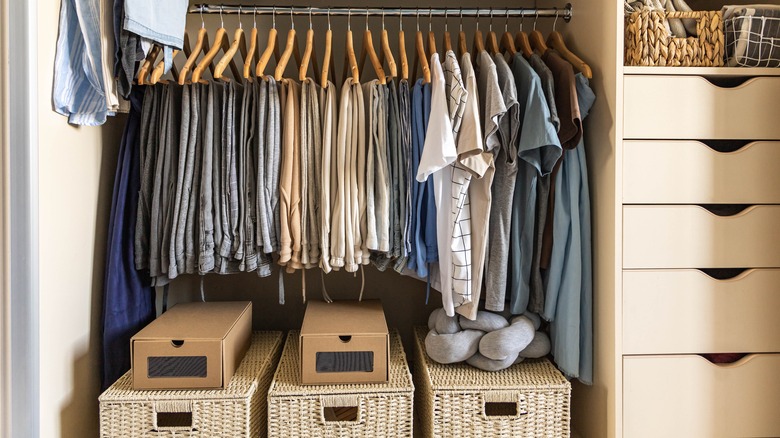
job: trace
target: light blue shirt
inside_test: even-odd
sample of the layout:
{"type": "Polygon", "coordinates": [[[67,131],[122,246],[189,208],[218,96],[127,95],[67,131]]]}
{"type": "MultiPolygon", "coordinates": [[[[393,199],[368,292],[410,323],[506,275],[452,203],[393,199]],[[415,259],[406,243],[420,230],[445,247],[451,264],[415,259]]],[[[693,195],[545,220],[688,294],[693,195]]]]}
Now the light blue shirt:
{"type": "Polygon", "coordinates": [[[152,40],[163,46],[165,69],[165,73],[172,67],[172,48],[183,49],[183,36],[185,32],[188,0],[125,0],[124,19],[124,29],[146,39],[152,40]]]}
{"type": "Polygon", "coordinates": [[[107,116],[114,114],[108,110],[106,95],[106,86],[103,79],[103,66],[101,54],[100,17],[100,2],[96,0],[70,0],[62,2],[60,11],[59,34],[57,42],[52,98],[54,110],[58,113],[67,116],[69,123],[76,125],[96,126],[105,123],[107,116]]]}
{"type": "Polygon", "coordinates": [[[510,273],[509,278],[510,306],[512,314],[523,314],[526,310],[530,296],[531,265],[534,249],[537,185],[538,178],[550,173],[561,155],[562,150],[545,96],[541,79],[519,52],[514,58],[511,66],[517,89],[517,98],[520,103],[520,127],[518,147],[519,164],[513,197],[510,236],[510,273]]]}
{"type": "MultiPolygon", "coordinates": [[[[570,378],[577,378],[585,384],[592,384],[593,380],[592,269],[592,253],[590,207],[588,176],[584,140],[580,140],[576,148],[565,151],[564,159],[556,179],[556,193],[553,223],[553,247],[548,277],[544,316],[551,320],[551,333],[552,353],[559,368],[570,378]]],[[[595,100],[595,95],[589,86],[588,80],[579,72],[575,78],[578,103],[582,120],[586,117],[595,100]]]]}

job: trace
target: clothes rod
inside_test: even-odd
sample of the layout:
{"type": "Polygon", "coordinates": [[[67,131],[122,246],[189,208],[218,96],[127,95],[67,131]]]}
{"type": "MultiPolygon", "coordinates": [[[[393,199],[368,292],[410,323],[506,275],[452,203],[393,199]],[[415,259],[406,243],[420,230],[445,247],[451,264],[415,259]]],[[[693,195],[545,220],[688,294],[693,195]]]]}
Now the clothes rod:
{"type": "Polygon", "coordinates": [[[329,8],[325,7],[273,6],[198,4],[191,6],[188,13],[219,14],[272,15],[321,16],[351,16],[355,18],[369,16],[404,17],[448,17],[452,18],[467,17],[493,18],[497,19],[509,17],[557,17],[569,22],[572,17],[572,6],[569,2],[562,8],[555,7],[551,8],[401,8],[395,7],[383,8],[337,7],[329,8]]]}

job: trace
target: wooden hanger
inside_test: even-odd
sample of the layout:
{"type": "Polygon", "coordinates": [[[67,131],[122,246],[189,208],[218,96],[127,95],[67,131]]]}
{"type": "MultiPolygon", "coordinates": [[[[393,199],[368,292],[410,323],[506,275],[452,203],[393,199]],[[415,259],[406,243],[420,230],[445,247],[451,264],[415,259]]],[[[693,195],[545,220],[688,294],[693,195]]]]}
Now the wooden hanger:
{"type": "Polygon", "coordinates": [[[405,34],[403,30],[403,17],[399,16],[399,56],[401,67],[401,75],[402,79],[407,80],[409,79],[409,69],[406,49],[405,44],[405,34]]]}
{"type": "Polygon", "coordinates": [[[492,28],[493,24],[493,11],[491,7],[490,14],[490,18],[489,31],[487,36],[487,40],[486,47],[490,54],[493,55],[499,53],[499,48],[496,35],[492,28]]]}
{"type": "Polygon", "coordinates": [[[477,27],[474,34],[473,49],[475,56],[485,51],[484,43],[483,39],[482,34],[479,28],[479,15],[477,18],[477,27]]]}
{"type": "Polygon", "coordinates": [[[257,43],[258,35],[256,17],[256,7],[253,10],[253,27],[250,36],[250,44],[248,54],[245,58],[243,70],[243,77],[246,79],[251,79],[253,63],[254,63],[254,58],[258,51],[258,47],[257,43]]]}
{"type": "Polygon", "coordinates": [[[310,6],[309,24],[309,28],[307,31],[304,52],[301,59],[299,67],[299,81],[303,82],[307,78],[308,68],[310,63],[315,64],[313,69],[314,73],[314,79],[316,83],[320,83],[318,78],[320,73],[316,65],[316,52],[313,57],[312,55],[315,49],[314,46],[314,32],[312,28],[311,13],[311,8],[310,6]]]}
{"type": "Polygon", "coordinates": [[[463,18],[462,7],[460,11],[460,16],[459,33],[458,38],[459,56],[463,56],[466,53],[468,53],[468,47],[466,35],[463,29],[463,18]]]}
{"type": "Polygon", "coordinates": [[[366,28],[364,35],[360,59],[359,65],[361,70],[363,70],[365,64],[366,58],[369,58],[380,84],[386,84],[386,79],[383,67],[374,49],[372,34],[369,28],[368,21],[369,13],[367,8],[366,10],[366,28]]]}
{"type": "MultiPolygon", "coordinates": [[[[214,79],[217,80],[229,81],[231,78],[224,77],[223,74],[228,65],[232,63],[234,68],[234,57],[236,52],[240,49],[242,57],[245,61],[247,58],[247,48],[241,18],[241,6],[239,6],[239,12],[238,17],[239,21],[239,25],[234,34],[234,38],[228,50],[224,54],[217,64],[214,74],[214,79]]],[[[238,70],[231,67],[234,79],[239,79],[242,77],[238,70]]]]}
{"type": "Polygon", "coordinates": [[[332,76],[332,82],[336,84],[335,69],[331,69],[331,64],[334,64],[333,60],[332,43],[332,33],[330,21],[330,7],[328,10],[328,29],[325,38],[325,50],[323,60],[323,65],[322,72],[320,77],[321,81],[321,86],[326,89],[329,83],[328,78],[329,72],[332,76]]]}
{"type": "Polygon", "coordinates": [[[545,53],[547,49],[544,39],[540,31],[536,30],[536,23],[538,19],[538,11],[536,17],[534,21],[534,26],[532,31],[530,35],[530,40],[531,46],[541,54],[545,53]]]}
{"type": "Polygon", "coordinates": [[[425,50],[422,32],[419,29],[419,12],[418,10],[417,21],[417,28],[415,41],[416,51],[414,60],[413,71],[416,76],[417,72],[417,67],[420,66],[421,68],[424,83],[430,83],[431,79],[430,70],[425,50]]]}
{"type": "Polygon", "coordinates": [[[505,31],[502,36],[500,44],[500,49],[502,53],[507,53],[511,56],[514,56],[517,52],[512,34],[508,30],[509,13],[507,9],[506,21],[505,24],[505,31]]]}
{"type": "Polygon", "coordinates": [[[561,34],[555,30],[555,22],[557,22],[558,14],[556,9],[556,16],[552,31],[547,40],[548,44],[554,49],[567,61],[587,78],[592,79],[592,71],[589,65],[568,49],[561,34]]]}
{"type": "Polygon", "coordinates": [[[530,58],[533,53],[533,49],[531,47],[528,35],[527,33],[523,31],[523,27],[524,15],[522,15],[521,22],[520,31],[516,34],[515,45],[516,48],[521,51],[526,59],[530,58]]]}
{"type": "MultiPolygon", "coordinates": [[[[224,26],[224,22],[221,20],[221,27],[216,31],[214,43],[201,61],[197,65],[192,74],[192,82],[196,83],[201,81],[202,75],[208,65],[213,61],[220,49],[226,52],[230,49],[230,42],[228,41],[227,32],[224,26]]],[[[230,62],[231,69],[236,77],[238,77],[238,71],[234,62],[230,62]]]]}
{"type": "Polygon", "coordinates": [[[452,51],[452,46],[450,34],[448,30],[448,11],[445,7],[445,28],[443,36],[443,44],[445,52],[450,51],[452,51]]]}
{"type": "Polygon", "coordinates": [[[354,84],[359,84],[359,71],[356,54],[355,55],[353,36],[351,29],[351,8],[348,11],[348,29],[346,35],[345,60],[344,65],[344,71],[342,77],[344,83],[347,77],[347,72],[350,72],[353,80],[354,84]]]}
{"type": "MultiPolygon", "coordinates": [[[[202,27],[198,32],[196,43],[194,48],[188,57],[178,76],[178,81],[179,85],[183,85],[186,83],[188,74],[197,61],[198,56],[208,53],[210,48],[207,30],[205,28],[205,23],[203,22],[202,11],[201,12],[202,27]]],[[[209,64],[210,74],[211,72],[213,78],[214,70],[213,65],[209,64]]]]}
{"type": "Polygon", "coordinates": [[[386,60],[388,67],[390,74],[388,75],[392,78],[396,77],[398,73],[396,64],[390,47],[388,33],[385,27],[384,16],[384,8],[382,14],[382,28],[380,42],[381,50],[379,54],[379,58],[380,64],[384,66],[386,60]]]}
{"type": "Polygon", "coordinates": [[[275,6],[272,12],[272,26],[269,32],[268,40],[266,48],[261,55],[256,66],[256,76],[260,78],[264,76],[266,67],[272,55],[274,55],[278,63],[280,56],[279,48],[277,43],[278,32],[277,34],[275,18],[276,16],[275,6]]]}
{"type": "MultiPolygon", "coordinates": [[[[165,64],[163,58],[157,64],[152,72],[150,81],[151,85],[161,81],[166,84],[169,82],[161,79],[164,73],[165,64]]],[[[190,46],[188,35],[185,32],[183,43],[183,52],[186,58],[189,58],[192,52],[190,46]]],[[[172,77],[179,78],[179,73],[174,63],[171,68],[172,77]]],[[[172,55],[172,59],[175,59],[180,50],[173,50],[172,55]]]]}
{"type": "Polygon", "coordinates": [[[153,68],[154,63],[159,55],[161,50],[161,47],[157,45],[154,45],[147,55],[139,70],[137,77],[137,81],[138,85],[145,85],[148,76],[153,68]]]}
{"type": "Polygon", "coordinates": [[[300,54],[293,20],[292,7],[290,13],[291,23],[291,27],[288,33],[285,49],[282,54],[276,67],[274,77],[276,81],[280,81],[283,78],[284,72],[291,56],[294,52],[295,59],[300,69],[301,61],[300,54]]]}

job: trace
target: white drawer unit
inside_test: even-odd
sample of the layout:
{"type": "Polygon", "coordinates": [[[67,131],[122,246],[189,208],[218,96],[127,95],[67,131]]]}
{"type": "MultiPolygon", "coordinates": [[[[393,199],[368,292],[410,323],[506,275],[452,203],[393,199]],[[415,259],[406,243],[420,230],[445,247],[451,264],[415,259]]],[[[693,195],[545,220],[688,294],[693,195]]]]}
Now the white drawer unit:
{"type": "Polygon", "coordinates": [[[624,139],[731,139],[780,140],[780,126],[775,109],[780,98],[780,77],[754,77],[735,87],[723,87],[714,84],[702,76],[630,75],[624,77],[624,139]]]}
{"type": "Polygon", "coordinates": [[[780,141],[763,141],[751,142],[732,152],[718,152],[700,141],[678,140],[647,140],[643,141],[623,141],[624,159],[623,202],[630,204],[716,204],[720,203],[743,204],[763,204],[780,203],[780,141]]]}
{"type": "Polygon", "coordinates": [[[650,206],[638,205],[625,205],[623,209],[623,269],[652,268],[745,268],[780,267],[780,205],[766,205],[752,206],[732,216],[719,216],[700,206],[692,205],[650,206]]]}
{"type": "Polygon", "coordinates": [[[623,274],[623,348],[624,354],[674,354],[685,353],[780,352],[780,318],[777,313],[780,308],[780,269],[765,269],[747,270],[732,278],[716,279],[699,270],[691,269],[672,270],[626,270],[623,274]]]}
{"type": "Polygon", "coordinates": [[[624,386],[624,425],[623,436],[630,438],[692,438],[775,437],[780,436],[780,379],[777,374],[780,369],[780,354],[759,354],[748,356],[732,364],[714,364],[699,355],[661,356],[628,356],[623,358],[624,386]]]}

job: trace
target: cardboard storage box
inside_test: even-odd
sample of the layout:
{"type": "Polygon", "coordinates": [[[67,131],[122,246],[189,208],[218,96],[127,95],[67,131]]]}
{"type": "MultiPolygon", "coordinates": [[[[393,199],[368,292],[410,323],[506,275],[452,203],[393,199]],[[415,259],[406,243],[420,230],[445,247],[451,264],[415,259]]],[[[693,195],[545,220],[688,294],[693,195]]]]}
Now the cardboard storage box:
{"type": "Polygon", "coordinates": [[[252,303],[245,302],[200,302],[177,304],[131,338],[133,389],[179,389],[222,388],[228,385],[249,346],[252,326],[252,303]]]}
{"type": "Polygon", "coordinates": [[[465,363],[449,364],[440,364],[430,359],[425,352],[425,339],[428,327],[418,327],[415,334],[415,352],[414,379],[416,390],[415,404],[423,437],[457,437],[461,438],[524,437],[568,438],[570,434],[570,411],[571,385],[557,368],[547,359],[527,359],[504,370],[493,372],[480,370],[465,363]]]}
{"type": "Polygon", "coordinates": [[[351,438],[361,437],[370,438],[413,438],[413,409],[414,387],[399,334],[394,331],[390,337],[389,382],[383,383],[317,385],[300,385],[299,335],[293,331],[289,334],[272,383],[268,392],[268,438],[310,437],[351,438]]]}
{"type": "Polygon", "coordinates": [[[100,438],[200,437],[261,438],[267,435],[267,395],[281,352],[284,337],[281,332],[254,332],[252,336],[251,345],[230,383],[223,389],[140,391],[132,389],[132,373],[128,372],[118,380],[99,397],[100,419],[100,438]]]}
{"type": "Polygon", "coordinates": [[[310,301],[306,310],[300,336],[300,372],[302,384],[361,383],[387,382],[388,376],[389,338],[387,326],[381,302],[377,300],[345,301],[330,303],[318,301],[310,301]]]}

